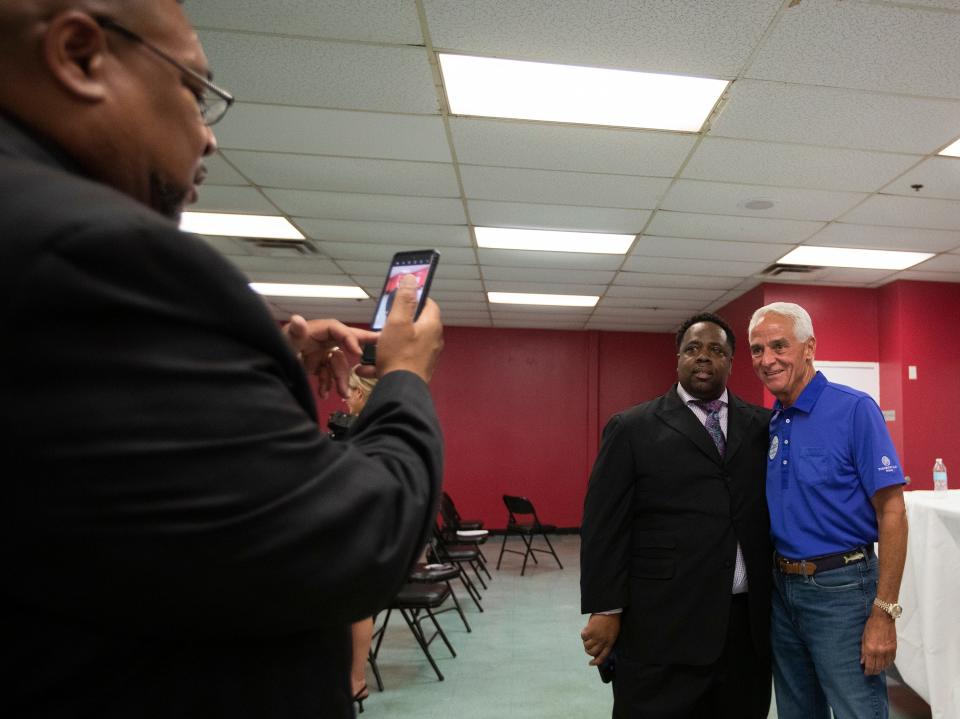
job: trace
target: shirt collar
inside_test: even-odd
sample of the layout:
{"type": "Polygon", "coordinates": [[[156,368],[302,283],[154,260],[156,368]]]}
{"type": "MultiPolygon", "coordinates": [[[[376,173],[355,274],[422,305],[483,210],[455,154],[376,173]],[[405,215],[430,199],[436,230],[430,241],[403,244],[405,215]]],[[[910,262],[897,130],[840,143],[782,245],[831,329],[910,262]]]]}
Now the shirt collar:
{"type": "MultiPolygon", "coordinates": [[[[687,405],[693,402],[698,402],[703,401],[691,395],[684,389],[680,383],[677,383],[677,392],[682,401],[687,405]]],[[[728,391],[725,387],[723,392],[718,398],[724,405],[728,405],[728,391]]]]}
{"type": "Polygon", "coordinates": [[[798,398],[790,407],[784,408],[780,400],[776,400],[773,406],[773,412],[778,413],[787,410],[795,409],[802,412],[809,414],[813,408],[826,386],[828,382],[824,375],[820,371],[816,371],[815,375],[801,392],[798,398]]]}

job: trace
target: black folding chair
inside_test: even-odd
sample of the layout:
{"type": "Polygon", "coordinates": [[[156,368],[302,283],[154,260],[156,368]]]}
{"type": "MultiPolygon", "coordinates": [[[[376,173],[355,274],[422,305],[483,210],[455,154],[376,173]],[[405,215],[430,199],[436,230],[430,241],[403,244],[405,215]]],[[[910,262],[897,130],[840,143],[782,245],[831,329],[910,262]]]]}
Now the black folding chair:
{"type": "Polygon", "coordinates": [[[456,652],[437,621],[434,611],[444,603],[452,591],[448,583],[429,584],[412,582],[403,586],[388,610],[383,623],[374,633],[375,643],[372,647],[369,659],[374,671],[380,690],[383,688],[377,662],[383,639],[393,610],[397,609],[403,617],[417,642],[440,681],[445,680],[428,646],[439,636],[455,658],[456,652]],[[429,618],[434,627],[433,633],[428,638],[422,626],[423,621],[429,618]]]}
{"type": "Polygon", "coordinates": [[[479,590],[467,571],[467,567],[472,568],[483,589],[487,588],[480,574],[478,567],[482,565],[477,546],[462,544],[450,544],[446,542],[439,528],[435,525],[432,539],[427,548],[427,561],[438,563],[450,563],[457,567],[459,578],[480,612],[484,610],[480,603],[481,595],[479,590]]]}
{"type": "Polygon", "coordinates": [[[528,559],[532,558],[534,563],[538,563],[535,552],[548,553],[552,555],[561,569],[562,565],[546,533],[557,530],[555,525],[544,524],[540,522],[532,502],[525,497],[503,495],[503,500],[508,510],[508,521],[497,565],[499,571],[504,552],[522,554],[524,558],[521,575],[524,575],[528,559]],[[506,549],[507,538],[517,534],[524,542],[525,550],[506,549]],[[539,535],[546,541],[547,549],[532,546],[535,536],[539,535]]]}

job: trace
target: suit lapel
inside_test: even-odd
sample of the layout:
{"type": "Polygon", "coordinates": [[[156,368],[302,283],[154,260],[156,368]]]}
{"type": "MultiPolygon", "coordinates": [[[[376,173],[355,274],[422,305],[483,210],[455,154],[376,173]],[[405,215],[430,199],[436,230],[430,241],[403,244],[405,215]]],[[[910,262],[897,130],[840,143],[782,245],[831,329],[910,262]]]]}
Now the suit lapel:
{"type": "Polygon", "coordinates": [[[741,400],[728,391],[728,420],[725,457],[725,461],[731,460],[739,448],[752,416],[747,407],[741,400]]]}
{"type": "Polygon", "coordinates": [[[704,426],[687,406],[681,400],[674,386],[664,397],[663,406],[655,413],[663,422],[692,441],[703,453],[717,463],[721,463],[721,458],[712,439],[704,426]]]}

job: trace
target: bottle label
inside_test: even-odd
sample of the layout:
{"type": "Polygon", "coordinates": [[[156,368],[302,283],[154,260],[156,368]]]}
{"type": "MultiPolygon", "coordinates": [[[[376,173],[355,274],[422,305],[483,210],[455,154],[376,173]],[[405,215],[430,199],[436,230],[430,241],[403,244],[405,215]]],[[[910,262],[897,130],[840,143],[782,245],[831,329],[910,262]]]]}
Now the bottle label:
{"type": "Polygon", "coordinates": [[[933,472],[933,478],[934,482],[947,482],[947,473],[944,471],[933,472]]]}

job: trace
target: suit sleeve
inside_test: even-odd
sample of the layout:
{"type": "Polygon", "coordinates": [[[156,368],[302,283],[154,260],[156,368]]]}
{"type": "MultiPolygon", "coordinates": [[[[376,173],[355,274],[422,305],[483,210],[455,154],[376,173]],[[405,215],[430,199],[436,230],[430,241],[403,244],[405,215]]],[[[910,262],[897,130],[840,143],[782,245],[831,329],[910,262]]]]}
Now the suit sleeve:
{"type": "Polygon", "coordinates": [[[628,587],[633,500],[635,483],[633,454],[627,428],[622,417],[617,415],[610,420],[604,430],[600,449],[589,480],[581,529],[581,612],[590,613],[625,608],[629,605],[629,591],[628,587]]]}
{"type": "Polygon", "coordinates": [[[95,232],[80,230],[51,244],[28,268],[6,311],[4,348],[0,352],[7,407],[2,422],[4,452],[10,467],[1,551],[13,600],[57,614],[108,622],[122,632],[272,635],[350,621],[371,614],[390,600],[420,551],[434,516],[442,471],[442,437],[427,386],[412,373],[395,372],[380,381],[353,441],[333,443],[319,433],[305,377],[259,297],[250,292],[243,277],[200,241],[158,221],[134,217],[95,232]]]}

